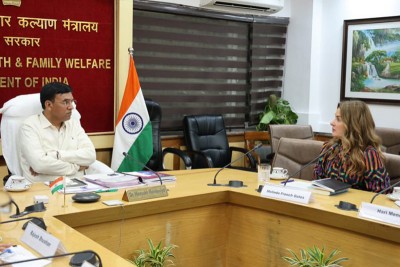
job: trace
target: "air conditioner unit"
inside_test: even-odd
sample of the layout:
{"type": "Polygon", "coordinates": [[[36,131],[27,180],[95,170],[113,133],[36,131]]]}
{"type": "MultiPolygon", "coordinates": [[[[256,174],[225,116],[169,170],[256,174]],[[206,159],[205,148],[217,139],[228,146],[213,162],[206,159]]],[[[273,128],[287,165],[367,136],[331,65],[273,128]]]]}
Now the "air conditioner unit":
{"type": "Polygon", "coordinates": [[[284,0],[200,0],[200,7],[203,8],[221,11],[245,14],[268,15],[279,11],[283,8],[284,0]]]}

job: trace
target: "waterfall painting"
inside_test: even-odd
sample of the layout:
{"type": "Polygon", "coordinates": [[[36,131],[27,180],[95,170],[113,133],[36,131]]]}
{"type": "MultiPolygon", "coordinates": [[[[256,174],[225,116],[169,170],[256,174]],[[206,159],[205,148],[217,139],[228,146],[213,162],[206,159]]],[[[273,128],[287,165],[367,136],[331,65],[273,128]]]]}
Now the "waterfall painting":
{"type": "Polygon", "coordinates": [[[359,99],[367,102],[374,103],[389,104],[400,103],[400,17],[373,18],[369,19],[345,20],[344,25],[341,90],[341,100],[350,99],[359,99]]]}

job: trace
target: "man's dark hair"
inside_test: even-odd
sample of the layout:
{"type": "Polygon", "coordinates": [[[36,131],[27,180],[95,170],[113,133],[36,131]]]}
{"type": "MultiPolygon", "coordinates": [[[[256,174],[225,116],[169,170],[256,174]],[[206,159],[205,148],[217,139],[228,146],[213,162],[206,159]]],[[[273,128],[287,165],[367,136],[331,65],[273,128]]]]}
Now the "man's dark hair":
{"type": "Polygon", "coordinates": [[[40,94],[40,98],[41,104],[43,109],[45,109],[45,103],[47,100],[54,101],[57,94],[72,93],[72,88],[68,85],[63,83],[57,82],[53,82],[47,84],[42,87],[40,94]]]}

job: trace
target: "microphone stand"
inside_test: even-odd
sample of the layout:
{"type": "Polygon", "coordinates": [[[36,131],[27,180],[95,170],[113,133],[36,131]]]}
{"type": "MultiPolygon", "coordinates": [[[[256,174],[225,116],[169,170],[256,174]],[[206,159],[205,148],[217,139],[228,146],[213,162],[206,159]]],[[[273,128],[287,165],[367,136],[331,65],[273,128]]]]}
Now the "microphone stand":
{"type": "Polygon", "coordinates": [[[400,184],[400,181],[399,181],[394,184],[387,188],[382,190],[374,195],[370,202],[371,203],[373,203],[374,199],[379,195],[386,192],[394,187],[399,184],[400,184]]]}
{"type": "MultiPolygon", "coordinates": [[[[357,211],[358,210],[355,204],[348,202],[340,201],[338,205],[335,206],[341,209],[348,210],[353,210],[357,211]]],[[[372,198],[370,202],[372,204],[375,198],[380,195],[386,192],[394,187],[399,184],[400,184],[400,181],[399,181],[385,189],[382,190],[375,194],[372,198]]]]}
{"type": "MultiPolygon", "coordinates": [[[[4,224],[14,222],[25,220],[32,220],[29,222],[31,222],[37,225],[43,229],[46,230],[47,228],[46,224],[45,224],[43,219],[38,217],[24,217],[26,218],[21,218],[5,221],[0,222],[0,224],[4,224]]],[[[25,227],[22,228],[25,229],[25,227]]]]}
{"type": "Polygon", "coordinates": [[[283,182],[282,182],[285,187],[290,178],[298,174],[307,167],[313,163],[317,160],[322,157],[330,151],[334,149],[338,144],[339,143],[335,143],[328,149],[324,152],[320,154],[305,165],[298,170],[298,171],[291,175],[288,175],[288,178],[283,182]]]}
{"type": "Polygon", "coordinates": [[[164,184],[163,183],[161,177],[158,173],[151,169],[141,162],[133,157],[134,156],[129,155],[127,152],[123,152],[124,157],[128,157],[140,164],[143,165],[144,168],[153,173],[156,174],[160,182],[160,185],[164,184]]]}
{"type": "Polygon", "coordinates": [[[16,214],[15,214],[9,217],[13,218],[15,216],[20,215],[20,210],[18,206],[14,200],[12,198],[10,201],[10,205],[11,204],[15,205],[16,209],[16,214]]]}
{"type": "MultiPolygon", "coordinates": [[[[208,184],[208,186],[222,186],[221,184],[217,184],[216,182],[216,178],[219,173],[224,169],[234,163],[241,159],[242,159],[250,153],[255,150],[262,146],[261,142],[260,144],[257,145],[252,149],[248,151],[242,155],[238,158],[231,162],[226,165],[218,170],[214,177],[213,183],[212,184],[208,184]]],[[[238,181],[229,181],[229,182],[228,186],[237,187],[241,187],[243,183],[244,182],[238,181]]]]}
{"type": "Polygon", "coordinates": [[[85,250],[83,251],[75,252],[59,254],[57,255],[41,257],[23,260],[13,262],[1,263],[0,266],[10,266],[10,265],[22,263],[34,261],[48,259],[56,258],[73,255],[77,255],[85,253],[92,253],[97,257],[99,265],[99,267],[102,267],[102,262],[100,256],[95,252],[91,250],[85,250]]]}

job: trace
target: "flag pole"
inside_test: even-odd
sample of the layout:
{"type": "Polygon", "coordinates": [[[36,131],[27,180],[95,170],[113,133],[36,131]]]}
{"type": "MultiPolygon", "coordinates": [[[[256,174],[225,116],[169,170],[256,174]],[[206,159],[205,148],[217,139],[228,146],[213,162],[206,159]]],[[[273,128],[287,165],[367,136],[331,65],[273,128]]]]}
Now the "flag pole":
{"type": "Polygon", "coordinates": [[[131,47],[128,48],[128,52],[132,57],[134,52],[134,51],[135,50],[131,47]]]}
{"type": "Polygon", "coordinates": [[[64,193],[63,191],[64,194],[63,205],[62,207],[67,207],[66,202],[66,179],[64,175],[63,178],[63,189],[64,193]]]}

